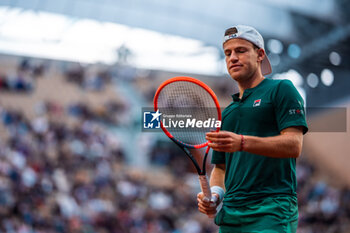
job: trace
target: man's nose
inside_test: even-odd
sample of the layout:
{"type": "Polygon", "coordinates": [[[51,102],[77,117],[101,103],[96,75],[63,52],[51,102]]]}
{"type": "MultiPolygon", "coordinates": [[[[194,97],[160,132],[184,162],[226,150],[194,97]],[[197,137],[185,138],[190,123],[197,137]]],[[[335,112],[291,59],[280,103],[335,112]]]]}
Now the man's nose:
{"type": "Polygon", "coordinates": [[[238,59],[238,57],[236,53],[232,52],[229,59],[231,62],[239,60],[238,59]]]}

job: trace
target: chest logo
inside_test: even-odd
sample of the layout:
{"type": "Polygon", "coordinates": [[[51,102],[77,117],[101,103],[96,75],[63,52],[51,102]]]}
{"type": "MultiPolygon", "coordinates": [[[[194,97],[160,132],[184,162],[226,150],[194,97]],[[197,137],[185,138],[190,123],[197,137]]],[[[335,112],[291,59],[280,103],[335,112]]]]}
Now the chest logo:
{"type": "Polygon", "coordinates": [[[254,101],[253,106],[254,107],[260,106],[261,102],[261,99],[258,99],[254,101]]]}

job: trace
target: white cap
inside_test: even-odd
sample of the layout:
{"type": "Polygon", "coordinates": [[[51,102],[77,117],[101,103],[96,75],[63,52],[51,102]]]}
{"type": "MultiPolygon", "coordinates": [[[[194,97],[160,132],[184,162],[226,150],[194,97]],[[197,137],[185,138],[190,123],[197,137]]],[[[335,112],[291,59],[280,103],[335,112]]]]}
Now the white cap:
{"type": "MultiPolygon", "coordinates": [[[[229,40],[232,39],[239,38],[244,39],[252,43],[258,47],[264,49],[264,42],[263,38],[259,32],[254,28],[250,26],[241,25],[237,25],[226,30],[223,42],[224,43],[229,40]],[[229,32],[232,31],[232,34],[227,34],[226,32],[229,32]]],[[[262,60],[261,65],[261,70],[263,75],[271,74],[272,70],[271,65],[269,60],[266,54],[265,53],[265,58],[262,60]]]]}

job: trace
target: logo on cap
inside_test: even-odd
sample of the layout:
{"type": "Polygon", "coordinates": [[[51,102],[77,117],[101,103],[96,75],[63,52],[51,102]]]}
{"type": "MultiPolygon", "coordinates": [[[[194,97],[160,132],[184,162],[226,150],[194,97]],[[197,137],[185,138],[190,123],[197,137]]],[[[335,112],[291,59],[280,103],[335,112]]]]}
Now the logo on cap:
{"type": "Polygon", "coordinates": [[[236,38],[237,36],[237,34],[230,34],[232,35],[228,35],[228,39],[236,38]]]}

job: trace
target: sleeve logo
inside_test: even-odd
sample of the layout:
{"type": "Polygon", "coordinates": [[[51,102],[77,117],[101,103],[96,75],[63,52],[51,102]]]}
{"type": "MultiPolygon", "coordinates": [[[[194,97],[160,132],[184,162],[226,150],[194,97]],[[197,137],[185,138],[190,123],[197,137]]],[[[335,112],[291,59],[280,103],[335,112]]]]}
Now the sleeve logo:
{"type": "Polygon", "coordinates": [[[297,115],[304,114],[304,110],[302,109],[289,109],[289,115],[297,115]]]}

